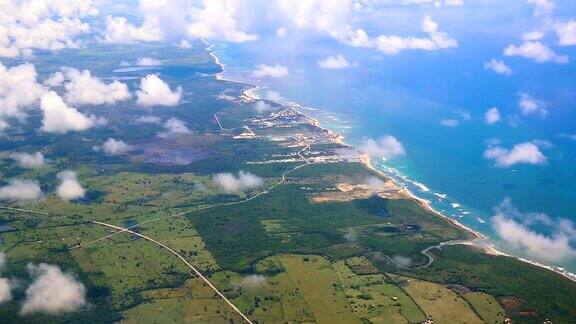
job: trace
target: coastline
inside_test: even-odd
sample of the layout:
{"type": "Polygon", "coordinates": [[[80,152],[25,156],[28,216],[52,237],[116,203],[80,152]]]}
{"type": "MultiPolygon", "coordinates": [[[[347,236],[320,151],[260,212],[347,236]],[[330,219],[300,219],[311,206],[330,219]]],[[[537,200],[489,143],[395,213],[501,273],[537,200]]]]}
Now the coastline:
{"type": "MultiPolygon", "coordinates": [[[[569,280],[576,282],[576,274],[565,270],[561,267],[548,265],[521,257],[512,255],[501,251],[496,248],[493,243],[488,243],[480,245],[475,243],[475,241],[484,240],[490,240],[487,236],[461,223],[454,219],[443,214],[432,207],[429,201],[416,195],[404,186],[400,185],[393,179],[374,167],[370,158],[367,156],[358,158],[366,168],[384,178],[392,180],[408,198],[412,199],[429,212],[447,221],[451,224],[461,229],[470,234],[472,238],[469,242],[474,246],[481,249],[485,253],[490,255],[511,257],[523,262],[551,271],[564,277],[569,280]]],[[[243,96],[253,100],[263,100],[256,92],[260,87],[256,85],[230,79],[223,76],[226,66],[213,51],[213,46],[204,42],[207,46],[206,50],[213,59],[215,63],[221,67],[222,71],[213,76],[218,80],[231,82],[248,86],[249,88],[243,91],[243,96]]],[[[295,108],[293,108],[300,114],[308,118],[313,121],[313,125],[323,130],[336,135],[338,139],[337,143],[353,148],[353,146],[345,143],[343,136],[321,126],[320,122],[316,119],[295,108]]],[[[280,105],[284,106],[287,104],[270,100],[280,105]]]]}

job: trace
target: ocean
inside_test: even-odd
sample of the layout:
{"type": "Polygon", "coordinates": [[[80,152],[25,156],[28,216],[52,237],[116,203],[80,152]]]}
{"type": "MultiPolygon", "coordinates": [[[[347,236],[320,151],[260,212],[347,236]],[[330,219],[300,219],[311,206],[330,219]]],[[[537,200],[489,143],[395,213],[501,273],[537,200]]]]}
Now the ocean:
{"type": "MultiPolygon", "coordinates": [[[[434,209],[489,237],[498,249],[529,259],[549,263],[512,246],[496,234],[491,223],[495,208],[507,198],[521,211],[527,213],[544,213],[555,219],[576,219],[576,143],[560,134],[576,134],[576,113],[574,109],[576,81],[572,74],[555,74],[554,67],[544,75],[531,75],[534,80],[526,81],[526,75],[516,75],[506,78],[484,70],[481,57],[472,64],[460,54],[448,53],[442,57],[427,53],[409,53],[388,57],[375,57],[364,50],[344,48],[329,42],[323,46],[316,46],[313,53],[293,50],[298,47],[306,48],[307,44],[277,43],[272,39],[243,44],[217,44],[212,48],[225,68],[224,77],[257,85],[258,96],[300,104],[302,112],[319,120],[322,126],[342,134],[350,145],[358,145],[367,139],[375,139],[390,134],[402,142],[407,152],[406,156],[385,161],[376,159],[375,166],[420,197],[429,201],[434,209]],[[484,151],[496,138],[502,147],[510,148],[517,143],[535,141],[548,159],[544,165],[516,165],[506,168],[498,167],[483,157],[484,151]],[[548,104],[550,113],[546,118],[520,118],[518,112],[519,91],[525,91],[548,104]],[[258,64],[273,65],[277,63],[289,67],[291,73],[285,78],[258,80],[251,74],[258,64]],[[343,54],[351,60],[354,67],[341,70],[326,70],[318,67],[317,61],[326,55],[343,54]],[[499,107],[504,117],[500,124],[489,126],[484,121],[484,111],[493,106],[499,107]],[[471,116],[469,120],[462,119],[458,127],[441,126],[441,119],[458,118],[463,111],[471,116]]],[[[576,273],[576,262],[572,259],[553,263],[576,273]]],[[[534,229],[536,233],[548,234],[549,228],[534,229]]]]}

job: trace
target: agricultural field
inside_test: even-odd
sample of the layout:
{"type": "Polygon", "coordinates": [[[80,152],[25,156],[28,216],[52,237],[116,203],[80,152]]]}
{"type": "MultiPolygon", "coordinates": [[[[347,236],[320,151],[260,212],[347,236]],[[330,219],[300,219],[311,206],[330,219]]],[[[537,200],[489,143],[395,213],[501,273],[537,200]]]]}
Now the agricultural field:
{"type": "Polygon", "coordinates": [[[478,316],[466,301],[453,291],[448,288],[438,284],[430,282],[426,282],[411,278],[395,276],[391,276],[392,280],[397,284],[401,286],[406,293],[421,307],[421,309],[437,323],[483,323],[482,319],[478,316]]]}
{"type": "Polygon", "coordinates": [[[479,292],[471,292],[460,295],[465,298],[474,310],[481,318],[485,323],[491,323],[495,324],[504,322],[505,314],[504,309],[500,305],[498,301],[492,296],[485,293],[479,292]]]}

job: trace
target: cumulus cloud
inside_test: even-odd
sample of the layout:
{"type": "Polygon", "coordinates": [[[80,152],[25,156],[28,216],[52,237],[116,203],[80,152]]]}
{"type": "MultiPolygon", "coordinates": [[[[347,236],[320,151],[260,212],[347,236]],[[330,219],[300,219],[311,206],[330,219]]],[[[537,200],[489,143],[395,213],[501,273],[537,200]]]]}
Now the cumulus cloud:
{"type": "Polygon", "coordinates": [[[68,106],[56,92],[52,91],[42,96],[40,107],[43,113],[43,117],[41,130],[50,133],[59,133],[64,134],[73,131],[83,131],[93,127],[98,121],[93,117],[87,117],[74,108],[68,106]]]}
{"type": "Polygon", "coordinates": [[[139,105],[148,107],[151,106],[174,106],[178,104],[182,95],[182,89],[180,86],[173,92],[167,83],[155,74],[151,74],[141,79],[140,88],[137,92],[137,101],[139,105]]]}
{"type": "Polygon", "coordinates": [[[462,110],[457,110],[453,112],[453,117],[445,119],[442,119],[440,122],[441,125],[447,127],[457,127],[461,125],[462,123],[469,122],[472,118],[472,117],[468,111],[462,110]]]}
{"type": "Polygon", "coordinates": [[[485,114],[485,120],[486,124],[491,125],[492,125],[501,121],[501,114],[498,108],[494,107],[491,107],[493,108],[488,109],[485,114]]]}
{"type": "Polygon", "coordinates": [[[38,265],[28,264],[28,271],[33,279],[32,284],[25,290],[26,298],[21,310],[21,314],[27,314],[40,312],[44,313],[55,314],[73,312],[86,305],[85,294],[85,286],[75,278],[73,274],[69,273],[65,273],[57,266],[42,263],[38,265]]]}
{"type": "Polygon", "coordinates": [[[430,16],[426,15],[422,22],[422,30],[429,35],[425,38],[392,36],[381,35],[374,40],[375,47],[383,53],[393,55],[405,50],[416,50],[435,51],[458,47],[458,42],[447,34],[443,32],[439,31],[439,26],[430,16]]]}
{"type": "Polygon", "coordinates": [[[124,17],[116,17],[108,16],[106,22],[106,30],[104,33],[103,41],[107,43],[111,43],[130,44],[140,42],[144,42],[159,41],[164,39],[165,35],[158,24],[157,20],[146,19],[142,25],[138,27],[135,26],[124,17]]]}
{"type": "Polygon", "coordinates": [[[567,22],[558,22],[555,27],[555,30],[557,34],[558,38],[559,45],[564,46],[571,46],[576,45],[576,20],[571,20],[567,22]]]}
{"type": "Polygon", "coordinates": [[[490,146],[484,153],[484,158],[495,161],[496,165],[500,167],[510,167],[517,164],[523,164],[538,165],[546,163],[547,159],[536,144],[531,142],[523,142],[515,145],[512,149],[508,149],[498,146],[490,146]]]}
{"type": "Polygon", "coordinates": [[[259,101],[252,107],[259,113],[265,113],[265,112],[273,110],[273,109],[269,104],[264,101],[259,101]]]}
{"type": "Polygon", "coordinates": [[[160,60],[152,58],[146,57],[142,57],[144,58],[139,58],[136,65],[140,66],[149,67],[154,66],[158,66],[162,65],[162,62],[160,60]]]}
{"type": "MultiPolygon", "coordinates": [[[[3,303],[12,299],[12,288],[13,284],[12,283],[9,279],[5,278],[0,278],[0,304],[3,303]]],[[[6,263],[6,256],[4,252],[0,252],[0,270],[1,272],[4,268],[6,263]]]]}
{"type": "Polygon", "coordinates": [[[56,72],[52,74],[50,78],[46,79],[43,83],[45,85],[51,87],[57,87],[63,84],[66,79],[65,75],[60,71],[56,71],[56,72]]]}
{"type": "Polygon", "coordinates": [[[504,56],[519,56],[530,59],[538,63],[553,62],[563,64],[570,62],[568,56],[564,55],[560,55],[555,52],[547,46],[543,44],[539,41],[526,41],[518,46],[514,45],[510,45],[504,49],[504,56]]]}
{"type": "Polygon", "coordinates": [[[505,199],[495,210],[495,214],[492,219],[492,226],[498,235],[506,242],[516,249],[532,257],[551,262],[566,262],[576,257],[576,229],[574,225],[570,220],[564,219],[553,219],[546,214],[536,213],[522,213],[515,207],[509,199],[505,199]]]}
{"type": "Polygon", "coordinates": [[[399,156],[403,156],[407,154],[402,144],[394,137],[390,135],[387,135],[378,140],[371,139],[363,143],[359,148],[360,152],[364,153],[372,157],[383,158],[388,159],[393,158],[399,156]]]}
{"type": "MultiPolygon", "coordinates": [[[[170,39],[181,42],[191,39],[211,39],[230,42],[246,42],[258,39],[258,32],[275,33],[281,37],[292,30],[309,33],[313,32],[325,37],[329,37],[349,46],[358,47],[374,48],[386,54],[396,54],[404,50],[413,49],[435,51],[459,46],[457,41],[444,32],[439,31],[438,25],[428,15],[423,18],[422,28],[428,37],[408,37],[381,35],[370,35],[357,23],[363,21],[357,16],[374,8],[378,5],[371,2],[316,0],[305,1],[273,0],[259,3],[247,0],[212,0],[186,1],[168,0],[164,1],[140,0],[139,5],[142,23],[136,25],[121,17],[108,17],[106,30],[104,34],[104,42],[129,43],[144,41],[156,41],[170,39]]],[[[442,2],[449,6],[459,6],[463,4],[463,0],[447,0],[442,2]]]]}
{"type": "Polygon", "coordinates": [[[78,181],[76,172],[68,170],[57,173],[57,177],[60,183],[56,191],[57,196],[66,201],[75,200],[73,199],[83,198],[85,194],[85,190],[78,181]]]}
{"type": "Polygon", "coordinates": [[[513,72],[511,68],[507,66],[504,62],[500,60],[492,59],[484,64],[484,68],[487,70],[491,70],[496,73],[499,74],[508,76],[512,74],[513,72]]]}
{"type": "Polygon", "coordinates": [[[122,17],[108,17],[106,31],[104,35],[104,41],[114,43],[132,43],[142,41],[159,41],[170,37],[187,39],[188,38],[213,39],[232,42],[245,42],[257,39],[257,35],[242,31],[238,26],[238,11],[242,9],[247,16],[249,7],[253,10],[258,7],[244,1],[217,0],[205,1],[173,1],[169,0],[160,2],[152,0],[139,0],[139,9],[144,19],[140,26],[136,26],[122,17]]]}
{"type": "Polygon", "coordinates": [[[43,195],[42,191],[37,181],[28,180],[12,179],[6,186],[0,187],[0,200],[6,200],[20,202],[26,202],[40,199],[43,195]]]}
{"type": "Polygon", "coordinates": [[[160,117],[148,115],[146,116],[142,116],[138,117],[135,121],[136,124],[160,124],[162,120],[160,117]]]}
{"type": "Polygon", "coordinates": [[[528,93],[522,92],[519,99],[518,104],[522,115],[527,115],[538,114],[543,117],[548,116],[548,111],[546,108],[546,103],[542,101],[535,99],[528,93]]]}
{"type": "Polygon", "coordinates": [[[267,77],[274,78],[282,78],[290,74],[290,72],[288,68],[284,66],[278,64],[272,65],[261,64],[253,71],[252,75],[257,78],[267,77]]]}
{"type": "Polygon", "coordinates": [[[190,134],[191,133],[187,126],[185,122],[176,118],[170,118],[163,124],[165,131],[157,134],[158,137],[163,138],[167,138],[190,134]]]}
{"type": "Polygon", "coordinates": [[[26,0],[22,1],[3,1],[0,19],[0,57],[16,57],[22,55],[31,55],[34,49],[39,49],[56,51],[68,48],[78,48],[79,44],[75,41],[76,37],[90,31],[90,26],[81,19],[98,14],[98,10],[93,7],[92,0],[65,1],[45,0],[26,0]]]}
{"type": "Polygon", "coordinates": [[[0,118],[5,117],[13,117],[22,118],[26,116],[26,110],[36,103],[46,91],[37,81],[37,73],[34,65],[28,63],[8,68],[0,63],[0,118]]]}
{"type": "Polygon", "coordinates": [[[348,68],[352,66],[346,59],[345,57],[341,55],[336,55],[338,56],[330,56],[318,62],[318,64],[321,68],[328,69],[341,69],[348,68]]]}
{"type": "Polygon", "coordinates": [[[128,89],[127,85],[118,81],[113,81],[112,83],[106,84],[96,77],[92,76],[89,70],[80,71],[75,69],[66,69],[65,74],[66,79],[69,80],[65,85],[66,92],[65,99],[69,104],[79,104],[92,105],[111,104],[129,99],[132,96],[128,89]]]}
{"type": "Polygon", "coordinates": [[[115,156],[124,154],[130,151],[131,150],[131,146],[122,141],[116,140],[112,138],[108,138],[108,139],[102,146],[104,153],[111,156],[115,156]]]}
{"type": "Polygon", "coordinates": [[[0,304],[11,300],[13,296],[12,295],[12,283],[9,279],[5,278],[0,278],[0,304]]]}
{"type": "Polygon", "coordinates": [[[25,168],[33,169],[34,168],[38,168],[42,167],[46,165],[46,160],[41,152],[36,152],[32,154],[30,153],[14,153],[9,156],[15,160],[20,167],[25,168]]]}
{"type": "Polygon", "coordinates": [[[224,191],[233,193],[236,192],[240,192],[244,190],[251,189],[262,186],[264,182],[261,178],[248,172],[240,171],[237,177],[230,173],[220,173],[214,176],[213,180],[218,186],[222,187],[224,191]]]}

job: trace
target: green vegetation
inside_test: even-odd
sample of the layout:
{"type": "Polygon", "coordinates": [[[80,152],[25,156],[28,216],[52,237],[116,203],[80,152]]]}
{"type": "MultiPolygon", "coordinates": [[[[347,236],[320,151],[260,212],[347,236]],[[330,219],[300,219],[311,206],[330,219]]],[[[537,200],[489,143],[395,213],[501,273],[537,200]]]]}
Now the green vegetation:
{"type": "Polygon", "coordinates": [[[421,309],[437,323],[482,323],[482,319],[472,310],[467,302],[450,289],[438,284],[430,282],[426,282],[414,279],[396,276],[390,276],[394,281],[401,286],[406,293],[419,305],[421,309]]]}
{"type": "Polygon", "coordinates": [[[480,292],[471,292],[460,295],[465,299],[466,299],[471,306],[474,311],[478,314],[485,323],[493,324],[504,323],[504,309],[500,305],[496,299],[492,296],[488,294],[480,292]]]}
{"type": "Polygon", "coordinates": [[[520,261],[514,258],[502,256],[491,256],[473,248],[462,246],[452,246],[437,252],[438,260],[426,269],[413,271],[411,275],[427,280],[443,283],[458,284],[490,294],[501,300],[513,295],[523,301],[521,308],[511,307],[506,315],[520,321],[541,322],[545,317],[559,323],[567,323],[572,321],[576,307],[576,282],[570,281],[555,273],[520,261]],[[541,314],[541,316],[536,316],[529,311],[541,314]],[[522,316],[522,311],[526,311],[526,316],[522,316]]]}

